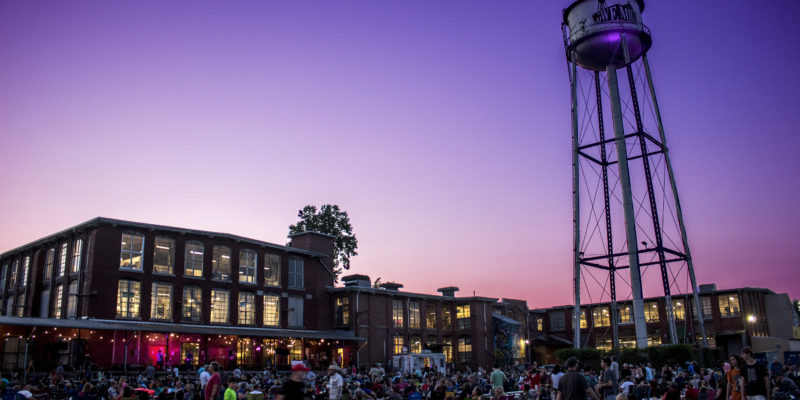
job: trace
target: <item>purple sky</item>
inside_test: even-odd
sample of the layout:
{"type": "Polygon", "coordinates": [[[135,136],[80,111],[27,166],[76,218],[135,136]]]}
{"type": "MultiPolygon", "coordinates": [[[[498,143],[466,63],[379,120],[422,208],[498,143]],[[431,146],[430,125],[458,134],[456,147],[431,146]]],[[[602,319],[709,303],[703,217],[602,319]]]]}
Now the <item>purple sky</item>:
{"type": "MultiPolygon", "coordinates": [[[[282,244],[298,209],[307,204],[336,203],[348,211],[360,242],[351,272],[403,283],[406,290],[433,293],[437,287],[456,285],[466,294],[527,299],[531,308],[571,303],[571,192],[569,88],[559,23],[567,1],[249,1],[227,2],[171,1],[10,1],[0,2],[0,244],[0,252],[98,216],[233,233],[282,244]]],[[[798,162],[800,106],[799,2],[703,1],[649,1],[643,15],[655,38],[650,55],[699,283],[716,282],[719,287],[758,286],[800,297],[797,246],[800,235],[798,162]]]]}

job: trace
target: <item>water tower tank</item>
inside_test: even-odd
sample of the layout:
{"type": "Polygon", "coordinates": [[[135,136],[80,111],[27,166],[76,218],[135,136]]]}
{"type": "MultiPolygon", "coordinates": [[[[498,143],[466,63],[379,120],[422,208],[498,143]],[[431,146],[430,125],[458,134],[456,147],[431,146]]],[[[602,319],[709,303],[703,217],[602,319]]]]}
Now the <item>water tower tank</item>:
{"type": "Polygon", "coordinates": [[[652,42],[649,30],[642,23],[641,13],[644,7],[644,0],[633,0],[629,1],[617,0],[577,0],[564,10],[564,24],[569,28],[569,49],[573,51],[578,65],[591,70],[605,70],[609,64],[619,68],[636,60],[649,49],[652,42]],[[623,48],[622,43],[627,46],[627,57],[623,48]]]}

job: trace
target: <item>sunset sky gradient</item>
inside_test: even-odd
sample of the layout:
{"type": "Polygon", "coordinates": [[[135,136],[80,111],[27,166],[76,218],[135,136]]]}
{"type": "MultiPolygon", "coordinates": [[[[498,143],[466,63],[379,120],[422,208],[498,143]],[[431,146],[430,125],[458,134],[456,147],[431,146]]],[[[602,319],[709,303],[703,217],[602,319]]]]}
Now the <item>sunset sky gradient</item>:
{"type": "MultiPolygon", "coordinates": [[[[561,11],[569,1],[508,0],[276,1],[8,1],[0,5],[0,253],[97,216],[231,233],[282,244],[299,208],[307,204],[337,203],[349,213],[360,244],[351,272],[403,283],[406,290],[433,294],[439,286],[459,286],[460,294],[526,299],[533,308],[571,303],[572,224],[569,84],[560,27],[561,11]]],[[[653,32],[654,45],[649,53],[699,283],[715,283],[722,288],[746,286],[765,287],[799,298],[800,178],[797,151],[800,146],[800,44],[800,2],[709,1],[647,1],[643,19],[653,32]]]]}

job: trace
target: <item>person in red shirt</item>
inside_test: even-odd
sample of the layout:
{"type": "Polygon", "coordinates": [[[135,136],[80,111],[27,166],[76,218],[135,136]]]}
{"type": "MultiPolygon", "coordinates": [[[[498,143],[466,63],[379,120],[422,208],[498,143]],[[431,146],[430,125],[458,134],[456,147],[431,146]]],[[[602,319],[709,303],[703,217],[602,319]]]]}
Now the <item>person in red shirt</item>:
{"type": "Polygon", "coordinates": [[[209,367],[209,371],[211,375],[208,382],[205,387],[204,392],[204,400],[217,400],[219,397],[221,386],[221,378],[218,372],[219,368],[217,362],[212,362],[209,367]]]}
{"type": "Polygon", "coordinates": [[[685,399],[688,400],[698,400],[699,390],[696,388],[690,383],[689,384],[688,382],[687,387],[685,394],[685,399]]]}

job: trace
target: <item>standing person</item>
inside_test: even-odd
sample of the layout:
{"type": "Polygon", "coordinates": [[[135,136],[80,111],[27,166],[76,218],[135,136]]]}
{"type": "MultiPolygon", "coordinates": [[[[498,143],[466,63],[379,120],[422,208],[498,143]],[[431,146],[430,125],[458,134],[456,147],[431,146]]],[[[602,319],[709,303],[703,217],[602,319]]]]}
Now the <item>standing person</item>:
{"type": "Polygon", "coordinates": [[[342,370],[337,364],[331,364],[328,369],[329,379],[329,400],[342,400],[343,381],[343,377],[338,373],[342,370]]]}
{"type": "Polygon", "coordinates": [[[209,372],[211,375],[204,389],[204,400],[217,400],[220,392],[221,386],[221,378],[218,372],[218,365],[216,362],[212,362],[209,366],[209,372]]]}
{"type": "Polygon", "coordinates": [[[311,370],[300,363],[292,365],[291,374],[287,380],[284,383],[282,387],[282,394],[278,396],[277,400],[303,400],[305,385],[304,380],[306,373],[311,370]]]}
{"type": "Polygon", "coordinates": [[[599,390],[604,400],[615,400],[619,391],[618,386],[618,378],[611,366],[612,366],[612,361],[608,358],[604,358],[601,363],[601,366],[604,370],[600,384],[598,386],[599,390]]]}
{"type": "Polygon", "coordinates": [[[740,376],[740,359],[735,355],[731,355],[729,359],[730,363],[730,369],[726,372],[727,388],[727,400],[742,400],[740,376]]]}
{"type": "Polygon", "coordinates": [[[159,349],[157,355],[157,368],[160,370],[164,368],[164,355],[161,349],[159,349]]]}
{"type": "Polygon", "coordinates": [[[551,378],[553,394],[552,395],[553,398],[557,397],[557,394],[555,393],[558,389],[558,387],[559,381],[564,374],[562,371],[561,366],[557,364],[558,365],[555,365],[552,371],[551,378]]]}
{"type": "Polygon", "coordinates": [[[783,371],[783,365],[779,360],[777,356],[775,356],[769,365],[769,369],[770,377],[773,379],[780,373],[783,371]]]}
{"type": "Polygon", "coordinates": [[[497,387],[503,388],[504,383],[506,376],[504,372],[500,368],[500,364],[495,364],[492,372],[490,375],[490,380],[492,384],[492,389],[499,388],[497,387]]]}
{"type": "Polygon", "coordinates": [[[585,400],[589,398],[596,400],[600,400],[595,393],[584,376],[578,372],[578,360],[574,357],[570,357],[566,362],[567,373],[562,376],[558,381],[557,394],[556,400],[585,400]]]}
{"type": "Polygon", "coordinates": [[[742,379],[743,394],[747,400],[770,400],[769,381],[768,373],[766,368],[754,359],[752,350],[748,347],[744,347],[741,352],[742,357],[745,362],[742,366],[740,372],[742,379]]]}
{"type": "Polygon", "coordinates": [[[237,400],[236,388],[238,381],[235,376],[231,376],[228,380],[228,386],[224,393],[223,400],[237,400]]]}
{"type": "Polygon", "coordinates": [[[209,372],[209,365],[205,365],[200,369],[199,382],[200,380],[201,389],[205,389],[205,387],[209,380],[211,376],[209,372]]]}

